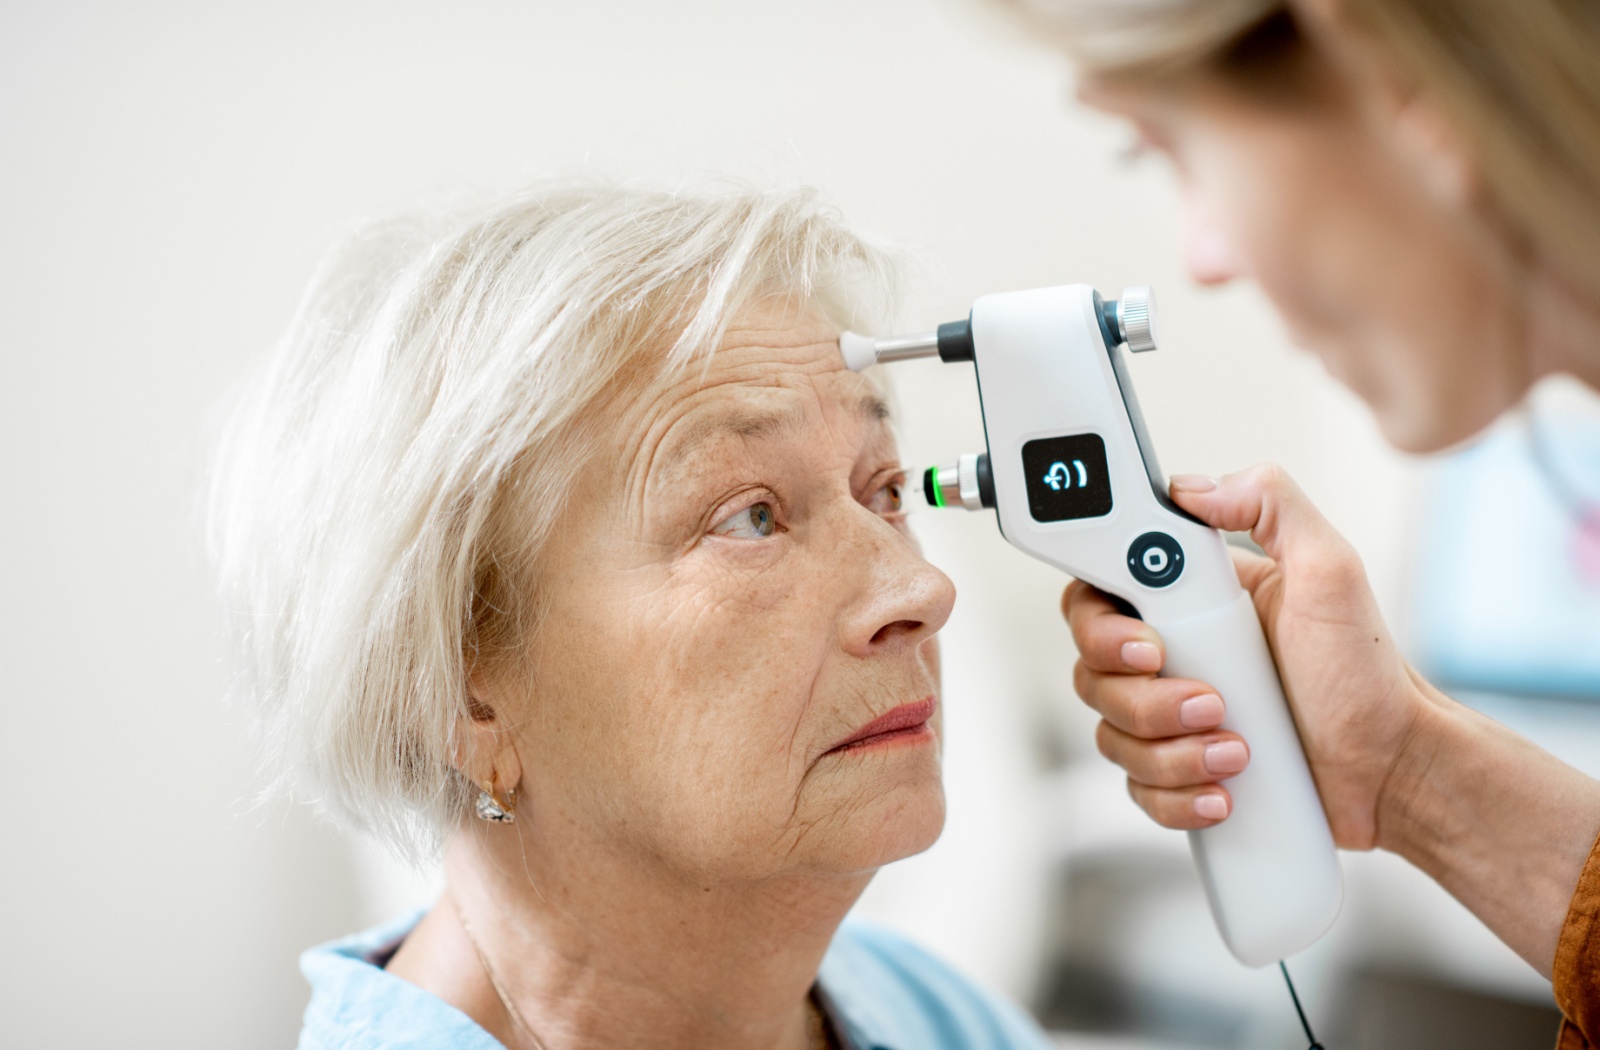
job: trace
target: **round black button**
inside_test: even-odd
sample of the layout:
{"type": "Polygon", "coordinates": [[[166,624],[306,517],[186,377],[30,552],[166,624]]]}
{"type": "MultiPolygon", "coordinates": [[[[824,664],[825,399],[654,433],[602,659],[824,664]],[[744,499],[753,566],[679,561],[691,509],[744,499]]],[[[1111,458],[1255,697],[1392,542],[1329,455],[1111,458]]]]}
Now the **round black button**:
{"type": "Polygon", "coordinates": [[[1169,586],[1181,576],[1184,564],[1184,553],[1177,541],[1169,535],[1159,532],[1149,532],[1138,537],[1129,548],[1127,559],[1129,570],[1137,581],[1149,587],[1158,588],[1169,586]]]}

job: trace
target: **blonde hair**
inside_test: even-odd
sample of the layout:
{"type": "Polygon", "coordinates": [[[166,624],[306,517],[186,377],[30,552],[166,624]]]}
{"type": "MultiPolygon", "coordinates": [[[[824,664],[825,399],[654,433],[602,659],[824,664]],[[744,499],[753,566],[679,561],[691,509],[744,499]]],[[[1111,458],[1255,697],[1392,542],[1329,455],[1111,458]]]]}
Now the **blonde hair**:
{"type": "MultiPolygon", "coordinates": [[[[1505,221],[1518,244],[1593,294],[1600,294],[1600,60],[1600,3],[1569,0],[1341,0],[1337,14],[1402,77],[1410,81],[1449,117],[1476,167],[1497,217],[1505,221]]],[[[1121,80],[1158,77],[1200,70],[1229,73],[1299,45],[1293,4],[1277,0],[1007,0],[1037,31],[1058,44],[1092,77],[1121,80]]]]}
{"type": "Polygon", "coordinates": [[[486,207],[452,214],[405,216],[362,226],[322,265],[287,335],[232,409],[215,461],[209,504],[209,538],[242,668],[236,692],[249,716],[271,793],[288,792],[346,824],[372,831],[409,858],[428,855],[465,811],[475,791],[453,768],[455,741],[472,712],[465,683],[474,661],[517,649],[537,619],[529,591],[539,549],[596,442],[610,393],[663,379],[714,351],[734,313],[758,298],[788,295],[843,327],[892,298],[893,267],[885,254],[843,227],[809,192],[680,194],[603,186],[542,187],[486,207]]]}
{"type": "Polygon", "coordinates": [[[1284,6],[1280,0],[1004,0],[1033,30],[1065,51],[1084,72],[1092,76],[1125,79],[1153,78],[1187,72],[1212,62],[1226,47],[1284,6]]]}

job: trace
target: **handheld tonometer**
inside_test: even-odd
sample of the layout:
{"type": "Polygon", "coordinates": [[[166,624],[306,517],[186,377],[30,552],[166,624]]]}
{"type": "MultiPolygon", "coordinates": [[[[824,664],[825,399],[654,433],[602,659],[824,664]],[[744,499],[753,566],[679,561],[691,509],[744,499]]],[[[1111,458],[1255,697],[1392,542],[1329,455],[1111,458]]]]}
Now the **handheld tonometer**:
{"type": "Polygon", "coordinates": [[[1249,967],[1270,965],[1309,946],[1332,924],[1342,901],[1342,878],[1333,840],[1251,598],[1241,587],[1221,535],[1172,504],[1140,412],[1122,352],[1154,350],[1158,339],[1154,302],[1149,288],[1128,288],[1119,302],[1108,302],[1087,285],[1071,285],[985,296],[976,301],[969,317],[924,336],[876,340],[846,332],[839,341],[847,365],[857,371],[874,363],[930,356],[974,362],[988,450],[926,472],[923,492],[931,505],[996,510],[1002,536],[1021,550],[1126,601],[1164,638],[1167,656],[1163,674],[1197,679],[1214,687],[1226,701],[1226,728],[1243,735],[1252,750],[1249,768],[1227,782],[1234,810],[1222,824],[1188,834],[1215,921],[1231,953],[1249,967]]]}

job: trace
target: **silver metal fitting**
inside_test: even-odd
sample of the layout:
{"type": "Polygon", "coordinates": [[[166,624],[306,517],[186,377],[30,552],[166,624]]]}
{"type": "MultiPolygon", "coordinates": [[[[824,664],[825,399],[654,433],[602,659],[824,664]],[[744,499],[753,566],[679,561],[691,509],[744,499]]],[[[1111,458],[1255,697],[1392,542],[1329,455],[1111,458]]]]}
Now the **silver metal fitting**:
{"type": "Polygon", "coordinates": [[[955,464],[927,468],[924,480],[924,494],[930,505],[941,508],[958,506],[971,511],[982,510],[993,503],[992,497],[986,502],[984,496],[984,484],[980,477],[980,454],[965,454],[955,464]]]}
{"type": "Polygon", "coordinates": [[[975,511],[984,509],[980,491],[978,476],[978,454],[966,454],[958,458],[957,473],[957,486],[960,502],[968,510],[975,511]]]}
{"type": "Polygon", "coordinates": [[[887,338],[876,340],[876,362],[884,363],[928,357],[939,356],[938,333],[931,332],[912,336],[887,338]]]}
{"type": "Polygon", "coordinates": [[[1158,341],[1155,299],[1152,289],[1148,286],[1134,286],[1125,289],[1119,302],[1117,316],[1122,335],[1130,352],[1138,353],[1157,349],[1158,341]]]}
{"type": "Polygon", "coordinates": [[[842,356],[848,368],[857,372],[878,363],[886,363],[940,355],[937,332],[910,336],[891,337],[880,339],[847,331],[840,334],[839,344],[842,356]]]}

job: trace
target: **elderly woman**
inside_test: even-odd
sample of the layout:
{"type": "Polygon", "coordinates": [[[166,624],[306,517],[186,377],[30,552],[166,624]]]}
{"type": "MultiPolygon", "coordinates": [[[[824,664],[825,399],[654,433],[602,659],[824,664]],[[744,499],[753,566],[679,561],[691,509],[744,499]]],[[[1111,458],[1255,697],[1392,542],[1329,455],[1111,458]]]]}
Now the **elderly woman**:
{"type": "Polygon", "coordinates": [[[301,1047],[581,1048],[1046,1047],[1024,1015],[889,933],[841,922],[878,867],[928,848],[943,825],[936,635],[955,600],[951,582],[918,554],[901,507],[904,477],[880,392],[841,364],[835,338],[858,304],[886,292],[886,261],[802,195],[683,196],[586,187],[536,192],[470,216],[368,229],[323,270],[285,342],[232,417],[212,499],[213,540],[247,668],[242,689],[278,784],[416,859],[442,850],[446,892],[430,911],[308,953],[302,965],[313,987],[301,1047]]]}

